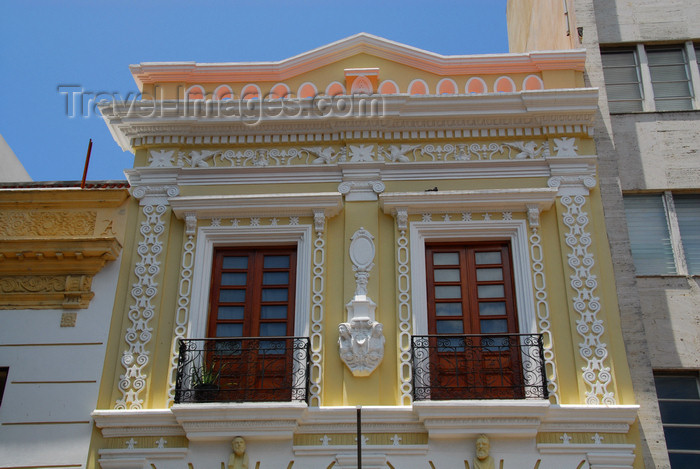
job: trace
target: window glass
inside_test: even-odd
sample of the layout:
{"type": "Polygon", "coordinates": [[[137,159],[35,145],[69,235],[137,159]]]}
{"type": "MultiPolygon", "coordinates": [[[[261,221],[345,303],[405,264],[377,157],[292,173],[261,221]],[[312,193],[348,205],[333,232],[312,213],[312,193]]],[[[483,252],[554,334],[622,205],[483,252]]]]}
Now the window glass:
{"type": "Polygon", "coordinates": [[[666,275],[676,273],[675,265],[666,214],[661,195],[625,195],[624,202],[632,254],[638,275],[666,275]]]}
{"type": "Polygon", "coordinates": [[[657,111],[687,110],[692,109],[692,95],[685,52],[682,46],[658,48],[647,47],[646,51],[652,83],[655,103],[657,111]]]}
{"type": "Polygon", "coordinates": [[[0,405],[2,404],[2,400],[6,383],[9,369],[8,367],[0,367],[0,405]]]}
{"type": "Polygon", "coordinates": [[[673,196],[683,248],[685,254],[688,271],[692,275],[700,275],[700,196],[696,195],[691,195],[679,194],[673,196]]]}
{"type": "Polygon", "coordinates": [[[643,110],[643,97],[637,55],[635,50],[617,50],[613,51],[601,51],[601,55],[605,82],[609,105],[610,113],[638,112],[643,110]]]}
{"type": "Polygon", "coordinates": [[[700,392],[697,372],[685,373],[664,373],[656,372],[654,376],[663,427],[672,468],[675,469],[679,468],[700,467],[700,461],[697,442],[700,441],[700,392]]]}

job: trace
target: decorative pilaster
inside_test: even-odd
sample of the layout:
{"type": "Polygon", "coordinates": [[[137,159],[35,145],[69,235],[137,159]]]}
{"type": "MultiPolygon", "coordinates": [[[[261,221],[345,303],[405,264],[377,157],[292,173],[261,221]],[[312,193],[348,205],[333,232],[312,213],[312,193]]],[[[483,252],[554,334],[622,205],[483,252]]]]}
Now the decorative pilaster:
{"type": "Polygon", "coordinates": [[[149,352],[146,348],[152,337],[153,328],[148,324],[155,314],[156,306],[153,301],[158,292],[158,285],[163,247],[160,237],[166,230],[166,222],[163,218],[167,211],[168,197],[178,196],[179,190],[176,186],[137,186],[132,189],[132,195],[140,201],[145,220],[141,222],[140,232],[143,237],[138,244],[137,253],[139,257],[133,270],[137,280],[132,286],[131,292],[132,300],[128,313],[129,324],[125,336],[125,341],[128,347],[122,353],[121,363],[125,371],[120,377],[119,389],[123,396],[115,402],[115,409],[141,409],[143,402],[140,393],[145,390],[147,374],[145,370],[149,362],[149,352]]]}
{"type": "Polygon", "coordinates": [[[309,401],[309,406],[321,406],[322,374],[322,359],[323,327],[324,311],[323,306],[325,286],[325,241],[324,236],[326,219],[324,210],[314,210],[314,229],[316,236],[313,242],[314,246],[312,258],[313,264],[312,293],[310,349],[311,353],[309,401]]]}
{"type": "Polygon", "coordinates": [[[182,254],[178,292],[178,299],[173,340],[171,348],[171,355],[169,377],[168,404],[169,408],[174,403],[178,361],[179,355],[179,340],[187,338],[187,326],[189,322],[191,293],[192,289],[192,278],[195,254],[197,221],[195,213],[187,213],[185,216],[185,236],[182,254]]]}
{"type": "Polygon", "coordinates": [[[593,253],[588,251],[592,243],[591,236],[586,230],[589,220],[585,207],[587,200],[585,195],[563,195],[560,200],[566,211],[563,215],[563,222],[569,229],[565,236],[566,245],[572,250],[567,256],[569,265],[573,272],[570,276],[570,285],[577,295],[572,298],[573,308],[580,316],[576,321],[576,329],[583,341],[579,343],[579,351],[586,364],[583,370],[582,378],[588,387],[586,394],[586,405],[615,405],[616,401],[613,391],[607,389],[612,385],[612,377],[610,368],[607,363],[608,353],[607,344],[602,341],[605,330],[603,319],[599,317],[601,307],[600,300],[596,293],[598,286],[597,276],[593,272],[595,261],[593,253]]]}

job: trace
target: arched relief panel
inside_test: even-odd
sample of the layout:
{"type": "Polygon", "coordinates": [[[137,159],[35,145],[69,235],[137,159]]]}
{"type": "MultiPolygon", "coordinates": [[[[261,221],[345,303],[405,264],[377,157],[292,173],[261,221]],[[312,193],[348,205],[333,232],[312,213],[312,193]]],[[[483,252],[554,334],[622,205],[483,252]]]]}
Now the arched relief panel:
{"type": "Polygon", "coordinates": [[[220,100],[218,101],[227,100],[232,100],[234,96],[231,88],[227,85],[221,85],[216,88],[213,94],[214,100],[220,100]]]}
{"type": "Polygon", "coordinates": [[[508,93],[515,92],[516,89],[514,81],[510,77],[502,76],[497,79],[494,85],[494,92],[504,92],[508,93]]]}
{"type": "Polygon", "coordinates": [[[487,92],[487,86],[484,80],[478,77],[473,77],[468,80],[466,85],[465,90],[467,94],[482,94],[487,92]]]}
{"type": "Polygon", "coordinates": [[[291,91],[289,87],[284,83],[279,83],[270,88],[269,99],[281,99],[289,97],[291,91]]]}
{"type": "Polygon", "coordinates": [[[243,87],[241,93],[241,98],[245,100],[254,99],[260,99],[261,93],[260,89],[257,85],[253,84],[248,84],[243,87]]]}
{"type": "Polygon", "coordinates": [[[301,85],[298,90],[298,97],[303,99],[306,98],[311,98],[317,95],[317,89],[314,84],[310,82],[306,82],[301,85]]]}
{"type": "Polygon", "coordinates": [[[371,82],[366,76],[362,76],[362,75],[355,78],[352,84],[351,94],[372,94],[374,90],[371,82]]]}
{"type": "Polygon", "coordinates": [[[419,79],[415,79],[411,81],[408,87],[408,93],[411,95],[428,95],[428,87],[425,81],[419,79]]]}
{"type": "Polygon", "coordinates": [[[329,96],[334,96],[345,95],[346,93],[345,88],[340,82],[334,81],[328,85],[325,91],[325,94],[329,96]]]}
{"type": "Polygon", "coordinates": [[[186,99],[191,100],[203,100],[205,97],[205,92],[203,87],[199,85],[194,85],[187,89],[185,93],[186,99]]]}
{"type": "Polygon", "coordinates": [[[458,89],[457,85],[453,80],[448,78],[444,78],[438,82],[436,89],[436,93],[439,95],[444,94],[456,94],[458,89]]]}
{"type": "Polygon", "coordinates": [[[398,85],[392,80],[385,80],[380,83],[378,90],[380,94],[396,94],[400,93],[398,85]]]}
{"type": "Polygon", "coordinates": [[[523,80],[522,89],[530,91],[537,90],[543,90],[544,86],[543,82],[538,76],[534,75],[529,75],[523,80]]]}

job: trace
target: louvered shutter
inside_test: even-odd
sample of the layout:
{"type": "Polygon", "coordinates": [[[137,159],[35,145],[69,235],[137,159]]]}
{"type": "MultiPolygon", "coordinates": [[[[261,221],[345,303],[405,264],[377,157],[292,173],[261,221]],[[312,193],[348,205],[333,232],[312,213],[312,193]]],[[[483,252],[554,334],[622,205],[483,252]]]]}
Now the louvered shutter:
{"type": "Polygon", "coordinates": [[[632,253],[638,275],[655,275],[674,274],[676,271],[666,214],[661,195],[625,195],[624,202],[632,253]]]}
{"type": "Polygon", "coordinates": [[[614,51],[602,51],[601,53],[605,82],[609,105],[609,112],[614,113],[635,112],[643,110],[642,99],[642,93],[637,56],[635,50],[616,50],[614,51]]]}
{"type": "Polygon", "coordinates": [[[682,46],[672,48],[647,48],[646,52],[648,60],[655,102],[657,111],[692,110],[692,97],[689,77],[686,56],[682,46]]]}
{"type": "Polygon", "coordinates": [[[674,195],[674,203],[677,215],[681,238],[686,258],[688,270],[691,275],[696,275],[700,274],[700,196],[696,195],[674,195]]]}

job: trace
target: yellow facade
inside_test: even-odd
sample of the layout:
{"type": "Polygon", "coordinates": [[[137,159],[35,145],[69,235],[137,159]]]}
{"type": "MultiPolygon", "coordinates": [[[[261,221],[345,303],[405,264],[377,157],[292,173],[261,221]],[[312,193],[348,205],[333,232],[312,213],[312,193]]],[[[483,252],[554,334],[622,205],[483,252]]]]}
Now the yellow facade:
{"type": "MultiPolygon", "coordinates": [[[[441,56],[362,34],[276,64],[143,64],[131,67],[136,79],[156,101],[144,101],[129,110],[114,104],[101,109],[116,140],[135,154],[135,167],[127,172],[132,191],[122,265],[95,421],[89,467],[117,467],[130,457],[138,467],[217,467],[229,458],[231,440],[239,434],[247,440],[251,467],[354,467],[355,406],[361,406],[369,467],[457,467],[474,461],[473,443],[480,433],[491,438],[491,455],[505,467],[598,467],[615,462],[620,467],[642,467],[637,452],[636,410],[622,339],[597,179],[596,154],[591,132],[598,92],[583,86],[583,51],[485,56],[441,56]],[[297,255],[294,335],[309,338],[308,395],[296,402],[183,402],[178,385],[178,339],[207,337],[213,254],[217,247],[281,246],[295,246],[297,255]],[[435,389],[417,399],[414,379],[423,372],[411,350],[411,339],[433,331],[426,287],[426,246],[449,242],[469,246],[498,241],[506,244],[511,255],[517,331],[543,337],[544,395],[499,400],[494,394],[442,400],[435,389]],[[330,98],[323,91],[332,83],[348,84],[350,74],[380,87],[330,98]],[[294,92],[282,100],[267,99],[267,92],[281,82],[294,92]],[[303,99],[293,96],[303,83],[313,83],[319,96],[303,99]],[[210,99],[222,85],[231,87],[233,101],[210,99]],[[362,100],[373,102],[339,116],[340,100],[356,105],[362,100]],[[238,99],[251,83],[261,90],[259,99],[238,99]],[[486,86],[482,93],[469,92],[468,83],[477,76],[486,86]],[[457,88],[454,93],[439,93],[443,79],[452,79],[457,88]],[[202,85],[205,100],[191,100],[185,92],[202,85]],[[414,80],[424,80],[426,94],[410,93],[414,80]],[[399,93],[381,94],[382,83],[392,80],[399,93]],[[222,104],[249,112],[223,116],[222,104]],[[290,111],[271,116],[272,109],[290,111]],[[351,330],[345,340],[342,324],[351,330]]],[[[518,368],[534,364],[526,358],[518,368]]]]}

